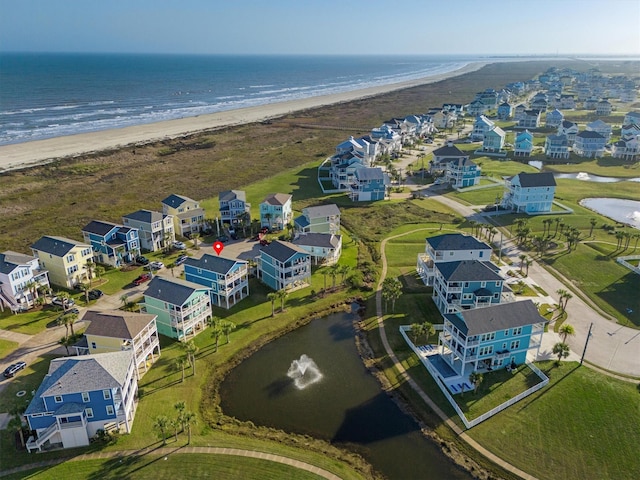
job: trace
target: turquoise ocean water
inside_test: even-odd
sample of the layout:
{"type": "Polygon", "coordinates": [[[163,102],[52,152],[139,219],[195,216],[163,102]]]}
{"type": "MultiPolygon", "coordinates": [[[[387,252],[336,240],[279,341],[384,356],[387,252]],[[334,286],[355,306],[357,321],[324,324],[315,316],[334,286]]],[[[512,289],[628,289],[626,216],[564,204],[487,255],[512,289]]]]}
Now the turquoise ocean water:
{"type": "Polygon", "coordinates": [[[460,56],[221,56],[90,54],[40,54],[2,53],[0,57],[0,145],[9,144],[154,122],[358,89],[436,75],[458,69],[479,58],[460,56]]]}

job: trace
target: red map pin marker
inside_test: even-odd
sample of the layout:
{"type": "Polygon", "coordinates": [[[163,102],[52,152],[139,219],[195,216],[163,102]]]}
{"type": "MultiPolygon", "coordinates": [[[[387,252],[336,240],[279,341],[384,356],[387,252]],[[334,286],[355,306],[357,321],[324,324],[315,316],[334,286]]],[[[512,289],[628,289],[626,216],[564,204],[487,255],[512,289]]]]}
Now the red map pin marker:
{"type": "Polygon", "coordinates": [[[224,248],[224,244],[222,242],[218,241],[217,241],[213,243],[213,248],[217,255],[220,255],[224,248]]]}

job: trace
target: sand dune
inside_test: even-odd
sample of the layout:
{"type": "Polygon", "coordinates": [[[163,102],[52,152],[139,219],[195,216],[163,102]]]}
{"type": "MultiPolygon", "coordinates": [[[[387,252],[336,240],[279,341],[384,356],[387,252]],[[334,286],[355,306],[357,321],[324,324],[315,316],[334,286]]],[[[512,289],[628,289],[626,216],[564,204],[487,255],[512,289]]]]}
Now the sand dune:
{"type": "Polygon", "coordinates": [[[206,130],[267,120],[293,112],[321,106],[345,102],[373,96],[397,90],[436,82],[480,69],[487,63],[475,62],[455,71],[405,82],[392,84],[353,91],[227,111],[204,115],[103,131],[73,135],[4,146],[0,146],[0,172],[17,169],[49,162],[57,159],[113,149],[191,134],[206,130]]]}

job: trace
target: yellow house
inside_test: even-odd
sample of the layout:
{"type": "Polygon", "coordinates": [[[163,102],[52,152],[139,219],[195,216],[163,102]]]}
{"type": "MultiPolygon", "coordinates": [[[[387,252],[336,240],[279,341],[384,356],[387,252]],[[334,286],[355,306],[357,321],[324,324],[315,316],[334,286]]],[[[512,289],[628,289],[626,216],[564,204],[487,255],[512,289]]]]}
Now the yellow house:
{"type": "Polygon", "coordinates": [[[41,269],[48,271],[50,284],[65,288],[74,288],[77,284],[82,283],[87,276],[86,263],[92,260],[93,256],[91,245],[63,237],[51,236],[43,236],[31,246],[34,255],[38,260],[41,269]]]}
{"type": "Polygon", "coordinates": [[[159,339],[156,324],[157,315],[145,314],[115,310],[101,311],[89,310],[83,315],[83,320],[91,322],[85,332],[87,347],[76,346],[77,354],[93,354],[129,350],[133,352],[138,378],[142,376],[160,355],[159,339]]]}
{"type": "Polygon", "coordinates": [[[200,232],[203,227],[205,213],[198,202],[188,197],[173,194],[162,200],[163,214],[173,216],[175,235],[188,236],[192,233],[200,232]]]}

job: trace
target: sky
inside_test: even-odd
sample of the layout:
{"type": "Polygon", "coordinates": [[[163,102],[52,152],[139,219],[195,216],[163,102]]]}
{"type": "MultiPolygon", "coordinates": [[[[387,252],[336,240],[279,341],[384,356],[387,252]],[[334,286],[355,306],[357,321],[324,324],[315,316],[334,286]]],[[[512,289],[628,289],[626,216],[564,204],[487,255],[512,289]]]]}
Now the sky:
{"type": "Polygon", "coordinates": [[[134,53],[238,54],[499,54],[518,55],[547,54],[640,55],[640,0],[446,0],[169,0],[0,0],[0,51],[43,52],[111,52],[134,53]]]}

